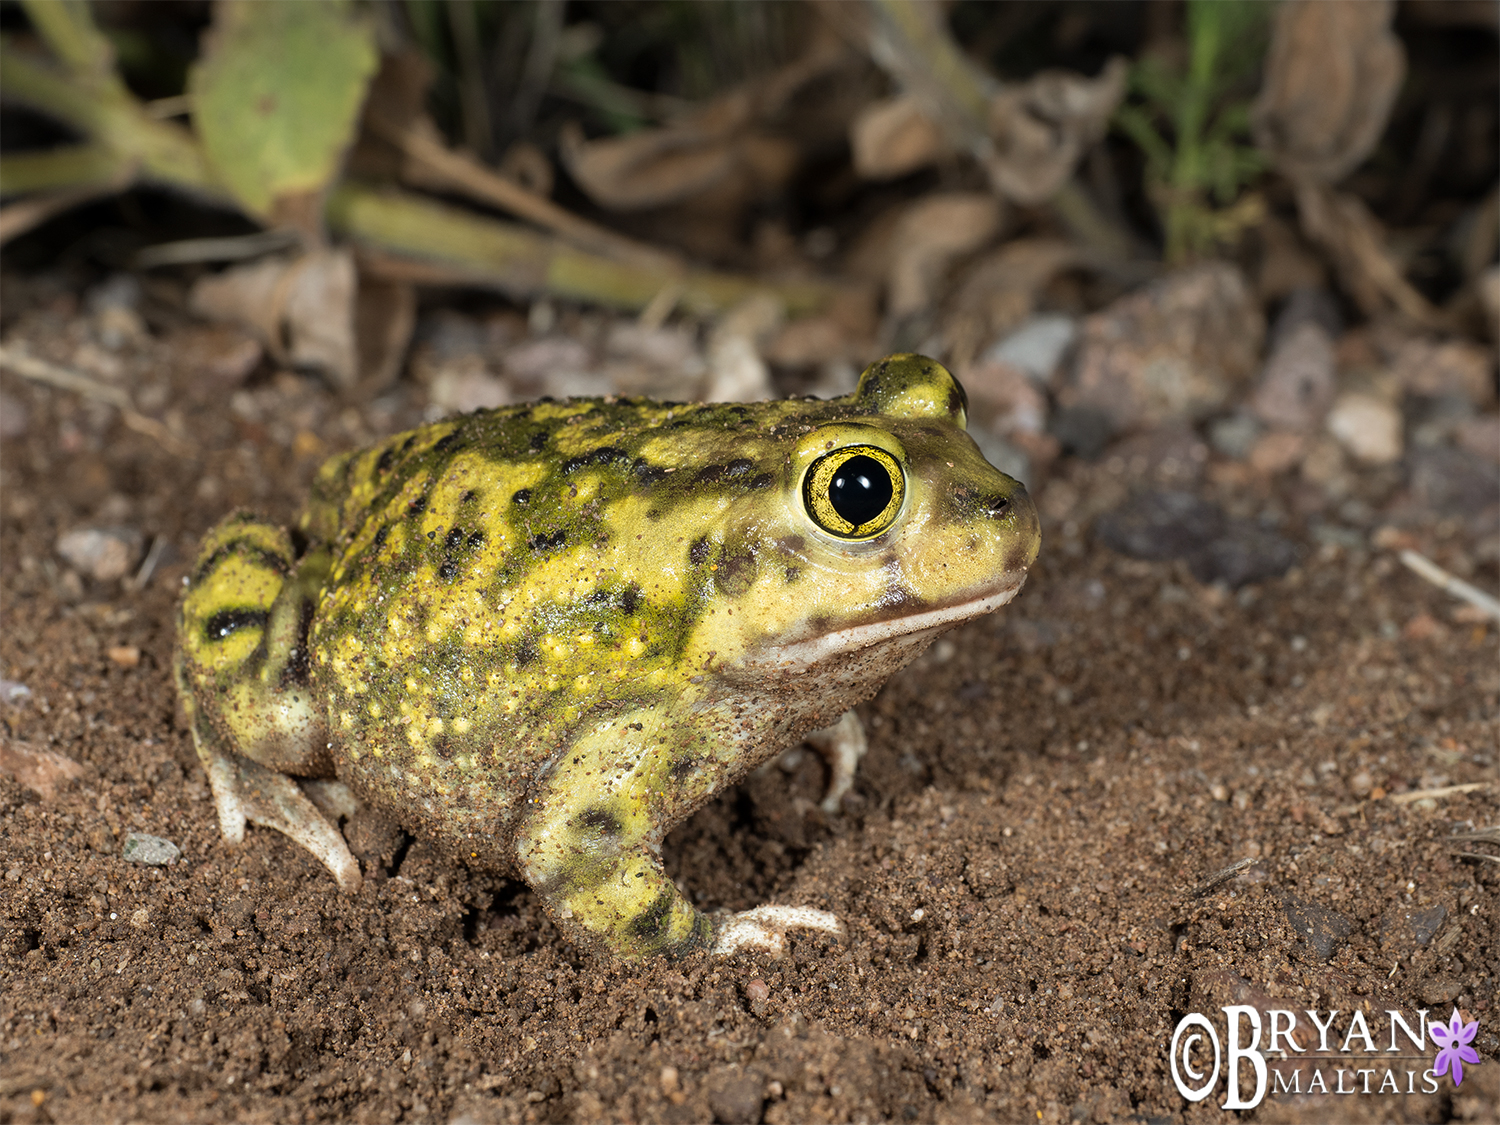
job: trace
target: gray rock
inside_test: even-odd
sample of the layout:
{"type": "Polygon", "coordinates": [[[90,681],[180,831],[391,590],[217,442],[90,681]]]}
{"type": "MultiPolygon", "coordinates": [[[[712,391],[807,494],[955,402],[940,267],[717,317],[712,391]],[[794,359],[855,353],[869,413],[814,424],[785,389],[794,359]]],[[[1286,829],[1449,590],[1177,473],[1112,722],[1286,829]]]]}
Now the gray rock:
{"type": "Polygon", "coordinates": [[[1294,543],[1250,520],[1231,519],[1218,506],[1182,490],[1160,490],[1139,494],[1115,510],[1098,518],[1094,533],[1104,545],[1127,556],[1154,561],[1183,559],[1196,579],[1206,584],[1221,582],[1233,588],[1284,574],[1296,562],[1298,553],[1294,543]]]}
{"type": "Polygon", "coordinates": [[[131,833],[126,836],[122,851],[123,858],[128,862],[152,866],[163,866],[171,863],[181,856],[180,849],[170,841],[156,836],[142,833],[131,833]]]}
{"type": "Polygon", "coordinates": [[[1437,515],[1469,516],[1492,507],[1500,500],[1500,466],[1462,449],[1439,447],[1413,450],[1411,458],[1411,483],[1414,500],[1437,515]]]}
{"type": "Polygon", "coordinates": [[[1076,319],[1062,314],[1040,314],[1033,317],[985,352],[982,361],[1004,363],[1023,371],[1032,379],[1042,383],[1049,382],[1065,354],[1078,338],[1079,331],[1076,319]]]}
{"type": "Polygon", "coordinates": [[[1333,401],[1337,380],[1334,339],[1321,324],[1309,319],[1301,322],[1288,332],[1281,333],[1268,358],[1250,404],[1256,416],[1269,425],[1295,431],[1307,431],[1315,428],[1326,415],[1333,401]]]}
{"type": "Polygon", "coordinates": [[[1338,912],[1314,902],[1305,901],[1288,892],[1283,894],[1283,908],[1289,923],[1305,941],[1316,959],[1325,962],[1331,959],[1338,946],[1353,931],[1353,922],[1338,912]]]}
{"type": "Polygon", "coordinates": [[[1117,432],[1113,417],[1106,410],[1084,405],[1067,407],[1054,412],[1049,419],[1048,430],[1058,441],[1064,450],[1089,461],[1097,460],[1117,432]]]}

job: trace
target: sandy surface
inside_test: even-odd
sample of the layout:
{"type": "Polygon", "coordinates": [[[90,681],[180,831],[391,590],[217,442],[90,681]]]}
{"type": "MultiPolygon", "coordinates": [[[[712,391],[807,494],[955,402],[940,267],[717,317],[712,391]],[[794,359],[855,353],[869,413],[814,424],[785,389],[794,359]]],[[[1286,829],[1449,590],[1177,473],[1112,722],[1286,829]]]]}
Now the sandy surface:
{"type": "MultiPolygon", "coordinates": [[[[561,939],[526,886],[478,878],[376,821],[350,833],[371,877],[352,899],[281,835],[253,828],[242,848],[225,846],[170,681],[173,601],[198,536],[238,504],[290,520],[322,455],[420,419],[414,406],[347,411],[292,376],[257,392],[261,410],[224,411],[225,390],[165,367],[180,449],[124,427],[111,411],[4,375],[0,388],[27,411],[24,433],[3,443],[0,663],[31,695],[1,705],[4,767],[31,780],[0,779],[0,1122],[149,1121],[1198,1121],[1223,1117],[1223,1092],[1192,1106],[1172,1086],[1166,1045],[1181,1017],[1230,1005],[1351,1012],[1461,1013],[1478,1022],[1481,1065],[1433,1094],[1267,1097],[1254,1121],[1494,1121],[1500,1084],[1500,866],[1457,857],[1449,835],[1496,821],[1494,789],[1407,797],[1496,777],[1497,633],[1361,539],[1319,542],[1295,514],[1283,528],[1302,553],[1290,574],[1235,592],[1197,584],[1181,564],[1129,560],[1097,545],[1085,515],[1134,485],[1119,462],[1063,466],[1048,487],[1042,561],[1013,607],[954,633],[862,709],[872,747],[841,816],[820,814],[821,768],[814,757],[764,770],[702,811],[668,840],[669,868],[709,908],[743,909],[764,901],[814,904],[844,918],[848,938],[793,937],[787,957],[624,964],[561,939]],[[78,576],[54,550],[59,534],[80,526],[124,526],[165,548],[145,587],[78,576]],[[182,857],[164,868],[126,862],[121,850],[132,831],[172,840],[182,857]],[[1237,877],[1195,895],[1215,871],[1251,859],[1237,877]],[[82,766],[69,780],[48,752],[82,766]]],[[[1197,486],[1230,508],[1277,503],[1275,488],[1225,472],[1197,486]]],[[[1437,557],[1467,548],[1460,522],[1407,521],[1411,542],[1437,557]]]]}

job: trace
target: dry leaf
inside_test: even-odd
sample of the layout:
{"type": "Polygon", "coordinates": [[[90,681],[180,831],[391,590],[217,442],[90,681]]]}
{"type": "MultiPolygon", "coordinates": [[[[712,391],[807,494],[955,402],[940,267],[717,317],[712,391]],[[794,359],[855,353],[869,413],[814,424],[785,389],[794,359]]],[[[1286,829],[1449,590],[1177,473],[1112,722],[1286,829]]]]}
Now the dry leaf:
{"type": "Polygon", "coordinates": [[[1000,200],[983,193],[932,194],[915,202],[903,214],[897,226],[887,279],[888,287],[887,310],[892,317],[901,318],[931,307],[946,269],[959,257],[979,249],[998,231],[1002,213],[1000,200]]]}
{"type": "Polygon", "coordinates": [[[1291,0],[1277,9],[1271,45],[1267,55],[1265,83],[1252,112],[1256,142],[1278,168],[1292,180],[1331,183],[1341,179],[1372,152],[1383,131],[1406,70],[1402,43],[1389,28],[1396,6],[1388,0],[1291,0]]]}
{"type": "Polygon", "coordinates": [[[1308,237],[1322,246],[1334,260],[1340,279],[1364,314],[1373,316],[1384,312],[1389,304],[1421,325],[1438,326],[1443,319],[1438,311],[1407,282],[1396,264],[1386,252],[1384,236],[1379,223],[1359,198],[1311,181],[1304,181],[1297,186],[1298,215],[1308,237]]]}
{"type": "Polygon", "coordinates": [[[577,124],[567,124],[559,134],[559,153],[571,176],[596,203],[615,211],[640,210],[685,202],[712,190],[725,191],[728,184],[742,185],[741,190],[727,191],[727,198],[764,194],[785,184],[797,167],[798,146],[769,128],[791,99],[812,80],[843,64],[847,54],[841,45],[827,37],[818,39],[800,59],[764,79],[731,90],[670,125],[621,136],[586,140],[577,124]]]}
{"type": "Polygon", "coordinates": [[[191,311],[210,320],[239,324],[255,332],[273,357],[281,363],[322,372],[340,389],[348,390],[358,386],[376,388],[386,386],[399,370],[414,323],[415,299],[411,287],[403,282],[358,279],[351,250],[318,249],[296,257],[270,257],[199,279],[190,295],[191,311]]]}
{"type": "Polygon", "coordinates": [[[712,330],[707,346],[708,381],[703,400],[713,402],[761,401],[775,396],[768,368],[760,353],[761,345],[781,327],[785,317],[785,309],[781,302],[769,294],[755,294],[746,298],[727,312],[712,330]]]}
{"type": "Polygon", "coordinates": [[[933,163],[949,150],[938,128],[922,110],[914,97],[905,95],[870,103],[857,117],[849,130],[854,168],[865,179],[893,179],[933,163]]]}
{"type": "Polygon", "coordinates": [[[405,281],[380,279],[363,273],[359,276],[355,315],[355,333],[358,357],[358,386],[362,393],[377,393],[394,384],[400,372],[416,322],[416,296],[414,287],[405,281]]]}
{"type": "Polygon", "coordinates": [[[945,303],[943,334],[955,365],[965,366],[993,341],[1024,323],[1035,311],[1039,294],[1060,272],[1081,265],[1086,255],[1073,243],[1056,239],[1014,239],[967,268],[952,298],[945,303]]]}
{"type": "Polygon", "coordinates": [[[995,190],[1019,204],[1038,204],[1050,198],[1067,180],[1087,148],[1102,138],[1125,90],[1128,65],[1122,57],[1111,58],[1097,78],[1091,79],[1066,71],[1043,71],[1024,84],[1004,88],[991,99],[988,128],[995,149],[985,164],[995,190]]]}

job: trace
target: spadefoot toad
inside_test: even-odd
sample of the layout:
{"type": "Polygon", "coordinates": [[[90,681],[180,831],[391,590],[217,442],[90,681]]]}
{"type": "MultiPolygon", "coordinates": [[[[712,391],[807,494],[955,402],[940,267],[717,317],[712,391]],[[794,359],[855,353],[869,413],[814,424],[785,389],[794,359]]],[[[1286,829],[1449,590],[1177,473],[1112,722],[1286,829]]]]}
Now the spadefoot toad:
{"type": "Polygon", "coordinates": [[[823,910],[772,906],[718,918],[699,912],[664,874],[658,848],[666,833],[717,792],[810,733],[840,723],[824,745],[859,732],[848,712],[949,628],[1004,605],[1018,592],[1039,549],[1038,516],[1022,485],[988,465],[965,430],[965,393],[937,362],[907,353],[872,364],[853,393],[839,399],[684,405],[608,396],[486,410],[421,427],[324,464],[294,531],[240,512],[208,534],[181,599],[175,674],[226,839],[240,841],[248,821],[280,830],[317,856],[346,891],[358,888],[362,874],[337,825],[356,799],[375,804],[476,867],[520,873],[562,923],[625,956],[778,945],[787,926],[839,927],[823,910]]]}

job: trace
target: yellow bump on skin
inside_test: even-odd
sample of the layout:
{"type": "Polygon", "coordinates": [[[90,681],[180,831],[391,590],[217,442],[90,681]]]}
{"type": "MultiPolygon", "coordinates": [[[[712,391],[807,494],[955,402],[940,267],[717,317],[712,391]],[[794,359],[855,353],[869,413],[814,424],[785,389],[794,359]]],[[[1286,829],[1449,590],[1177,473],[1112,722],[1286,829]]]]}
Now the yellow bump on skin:
{"type": "Polygon", "coordinates": [[[452,728],[455,735],[462,736],[467,734],[472,729],[472,724],[469,719],[462,717],[458,717],[453,721],[452,728]]]}
{"type": "Polygon", "coordinates": [[[342,711],[340,714],[340,726],[345,729],[352,729],[354,722],[354,717],[349,711],[342,711]]]}
{"type": "Polygon", "coordinates": [[[624,644],[622,650],[627,657],[633,658],[637,658],[647,651],[647,646],[638,636],[631,636],[624,644]]]}

